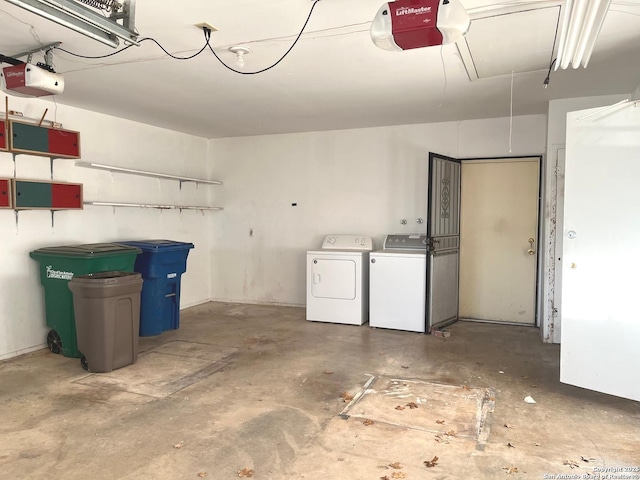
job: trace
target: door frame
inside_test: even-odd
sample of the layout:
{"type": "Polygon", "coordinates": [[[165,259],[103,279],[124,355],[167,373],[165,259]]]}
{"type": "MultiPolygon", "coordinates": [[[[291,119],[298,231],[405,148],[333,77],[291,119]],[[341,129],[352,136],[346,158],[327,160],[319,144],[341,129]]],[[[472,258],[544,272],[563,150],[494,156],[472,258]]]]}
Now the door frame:
{"type": "MultiPolygon", "coordinates": [[[[533,326],[540,327],[541,321],[540,315],[541,311],[541,299],[542,291],[543,267],[542,263],[543,257],[541,248],[543,231],[542,227],[543,223],[541,214],[544,210],[544,199],[542,194],[543,176],[543,154],[533,155],[504,156],[470,157],[452,160],[462,163],[472,161],[493,160],[516,161],[526,159],[538,159],[538,191],[537,195],[538,199],[537,215],[536,248],[536,262],[534,316],[535,320],[533,326]]],[[[464,176],[461,170],[461,190],[464,176]]],[[[499,324],[510,325],[507,323],[503,322],[499,322],[499,324]]],[[[512,325],[529,326],[521,324],[514,324],[512,325]]],[[[430,199],[430,188],[428,198],[430,199]]],[[[462,248],[462,244],[460,244],[460,249],[462,248]]],[[[484,323],[493,323],[484,321],[484,323]]]]}

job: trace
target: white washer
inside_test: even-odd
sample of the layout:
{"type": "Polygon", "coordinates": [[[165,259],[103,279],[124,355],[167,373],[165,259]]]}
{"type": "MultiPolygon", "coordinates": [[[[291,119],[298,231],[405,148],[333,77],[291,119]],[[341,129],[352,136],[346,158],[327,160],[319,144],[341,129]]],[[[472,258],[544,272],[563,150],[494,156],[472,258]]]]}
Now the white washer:
{"type": "Polygon", "coordinates": [[[345,324],[361,325],[368,321],[368,285],[369,253],[373,248],[373,242],[371,237],[359,235],[327,235],[324,240],[321,250],[307,251],[307,289],[306,320],[345,324]]]}
{"type": "Polygon", "coordinates": [[[426,332],[425,310],[426,296],[426,267],[427,239],[426,235],[386,235],[383,250],[375,251],[370,254],[370,318],[369,323],[370,327],[384,328],[420,332],[426,332]]]}

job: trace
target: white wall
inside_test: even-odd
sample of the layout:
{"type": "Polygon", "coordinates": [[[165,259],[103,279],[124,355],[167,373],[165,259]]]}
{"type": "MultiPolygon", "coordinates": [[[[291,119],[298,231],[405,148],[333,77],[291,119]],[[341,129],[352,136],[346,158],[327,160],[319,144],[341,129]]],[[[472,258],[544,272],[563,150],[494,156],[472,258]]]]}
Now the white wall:
{"type": "MultiPolygon", "coordinates": [[[[106,242],[118,240],[161,238],[193,242],[197,247],[190,253],[187,273],[183,276],[182,307],[207,301],[210,297],[210,237],[212,212],[160,210],[87,206],[83,211],[59,211],[54,214],[54,227],[50,211],[22,211],[16,216],[14,210],[0,210],[0,220],[2,240],[0,252],[0,359],[31,351],[45,345],[46,334],[42,288],[39,280],[36,261],[29,258],[29,252],[40,247],[81,243],[106,242]]],[[[61,106],[35,99],[11,98],[9,109],[23,112],[25,116],[39,119],[48,107],[47,120],[57,119],[66,129],[81,131],[82,160],[180,175],[207,177],[207,140],[79,109],[61,106]]],[[[213,201],[213,186],[183,184],[181,190],[178,182],[97,171],[75,166],[75,160],[55,159],[53,176],[54,180],[84,183],[84,200],[150,203],[207,205],[213,201]]],[[[23,155],[17,155],[15,162],[15,174],[19,179],[51,179],[49,158],[23,155]]],[[[11,154],[0,152],[0,177],[14,177],[14,162],[11,154]]]]}
{"type": "Polygon", "coordinates": [[[547,342],[560,343],[561,270],[562,235],[556,235],[556,231],[562,232],[564,188],[564,166],[562,154],[565,150],[567,113],[584,109],[610,105],[629,97],[624,95],[608,95],[610,96],[588,97],[554,100],[549,103],[548,118],[548,126],[545,168],[543,173],[544,183],[544,205],[543,220],[544,242],[541,246],[543,250],[543,275],[542,324],[541,322],[543,340],[547,342]]]}
{"type": "Polygon", "coordinates": [[[320,132],[220,139],[209,140],[210,169],[224,184],[217,198],[226,210],[215,214],[212,251],[212,298],[229,301],[303,305],[305,301],[305,252],[320,247],[323,236],[330,233],[354,233],[374,236],[378,247],[386,233],[425,232],[425,225],[416,223],[417,218],[426,218],[426,188],[428,155],[430,151],[455,157],[478,157],[543,154],[545,145],[546,116],[514,117],[511,153],[509,149],[509,118],[320,132]],[[400,219],[407,219],[407,226],[401,225],[400,219]],[[255,236],[248,236],[251,228],[255,236]]]}

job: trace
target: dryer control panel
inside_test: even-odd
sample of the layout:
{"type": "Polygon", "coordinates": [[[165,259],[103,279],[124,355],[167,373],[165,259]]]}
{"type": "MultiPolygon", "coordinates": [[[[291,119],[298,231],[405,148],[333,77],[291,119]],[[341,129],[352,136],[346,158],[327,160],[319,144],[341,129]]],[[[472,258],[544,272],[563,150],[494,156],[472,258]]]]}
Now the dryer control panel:
{"type": "Polygon", "coordinates": [[[405,250],[423,250],[427,249],[428,243],[428,236],[421,234],[394,234],[390,235],[387,235],[384,242],[384,250],[394,250],[398,249],[405,250]]]}
{"type": "Polygon", "coordinates": [[[322,246],[322,250],[348,250],[369,251],[373,250],[373,242],[372,237],[361,235],[347,235],[340,234],[336,235],[327,235],[324,240],[322,246]]]}

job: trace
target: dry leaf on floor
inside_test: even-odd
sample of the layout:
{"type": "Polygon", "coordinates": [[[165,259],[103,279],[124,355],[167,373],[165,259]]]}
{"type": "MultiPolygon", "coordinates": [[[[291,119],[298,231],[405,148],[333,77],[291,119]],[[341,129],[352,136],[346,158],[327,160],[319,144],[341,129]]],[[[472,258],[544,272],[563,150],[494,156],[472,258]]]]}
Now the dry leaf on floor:
{"type": "Polygon", "coordinates": [[[434,440],[439,443],[443,443],[448,444],[450,443],[448,439],[444,438],[441,434],[437,434],[436,436],[435,434],[434,440]]]}
{"type": "Polygon", "coordinates": [[[399,405],[394,408],[397,410],[403,410],[406,408],[403,406],[399,405]]]}
{"type": "Polygon", "coordinates": [[[575,461],[571,460],[566,460],[563,462],[563,466],[564,465],[570,466],[571,469],[578,468],[581,466],[575,461]]]}
{"type": "Polygon", "coordinates": [[[389,477],[385,475],[386,476],[380,477],[380,480],[390,480],[390,478],[389,477]]]}
{"type": "Polygon", "coordinates": [[[402,472],[393,472],[392,474],[392,478],[397,479],[402,478],[406,478],[406,474],[402,472]]]}
{"type": "Polygon", "coordinates": [[[444,434],[448,436],[455,437],[456,435],[456,434],[455,430],[451,430],[447,432],[444,434]]]}
{"type": "Polygon", "coordinates": [[[495,397],[489,397],[489,399],[488,400],[493,402],[494,401],[496,400],[495,397]]]}
{"type": "Polygon", "coordinates": [[[508,447],[515,448],[515,445],[510,442],[508,442],[507,445],[508,447]]]}
{"type": "Polygon", "coordinates": [[[507,474],[518,473],[518,468],[513,466],[506,466],[508,467],[503,467],[504,471],[505,469],[507,474]]]}
{"type": "Polygon", "coordinates": [[[592,457],[588,457],[583,455],[581,455],[581,460],[584,462],[588,463],[592,461],[595,461],[596,459],[592,457]]]}
{"type": "Polygon", "coordinates": [[[435,467],[438,463],[439,458],[438,456],[434,456],[432,460],[428,460],[423,462],[426,467],[428,468],[435,467]]]}
{"type": "Polygon", "coordinates": [[[445,423],[445,420],[436,420],[436,423],[442,425],[446,424],[445,423]]]}
{"type": "Polygon", "coordinates": [[[536,384],[531,384],[530,387],[536,388],[539,386],[536,384]]]}
{"type": "Polygon", "coordinates": [[[504,427],[509,428],[509,429],[514,428],[514,425],[507,423],[506,424],[505,422],[504,427]]]}
{"type": "Polygon", "coordinates": [[[324,371],[324,374],[329,375],[333,374],[335,372],[331,371],[324,371]]]}
{"type": "Polygon", "coordinates": [[[394,462],[394,463],[387,465],[393,469],[401,469],[404,467],[399,463],[401,462],[394,462]]]}
{"type": "Polygon", "coordinates": [[[200,472],[196,475],[201,478],[205,478],[207,475],[207,473],[205,472],[200,472]]]}
{"type": "Polygon", "coordinates": [[[241,477],[253,477],[254,471],[253,469],[245,468],[244,468],[238,472],[238,476],[241,477]]]}
{"type": "Polygon", "coordinates": [[[364,425],[367,426],[373,425],[375,423],[374,421],[369,419],[365,419],[363,422],[364,425]]]}
{"type": "Polygon", "coordinates": [[[405,405],[405,406],[410,408],[411,409],[417,409],[418,407],[418,405],[414,402],[410,402],[405,405]]]}
{"type": "Polygon", "coordinates": [[[349,402],[354,399],[353,395],[350,394],[346,392],[342,392],[344,393],[341,393],[340,398],[342,398],[345,403],[349,402]]]}
{"type": "Polygon", "coordinates": [[[471,390],[471,388],[467,385],[462,385],[462,389],[467,390],[471,390]]]}
{"type": "Polygon", "coordinates": [[[182,441],[178,443],[173,445],[173,448],[178,449],[179,449],[183,448],[184,444],[184,441],[182,441]]]}
{"type": "Polygon", "coordinates": [[[538,447],[542,445],[541,444],[537,442],[533,444],[535,445],[534,446],[538,447]]]}
{"type": "Polygon", "coordinates": [[[406,369],[410,368],[408,367],[410,366],[401,365],[401,368],[406,369]]]}

